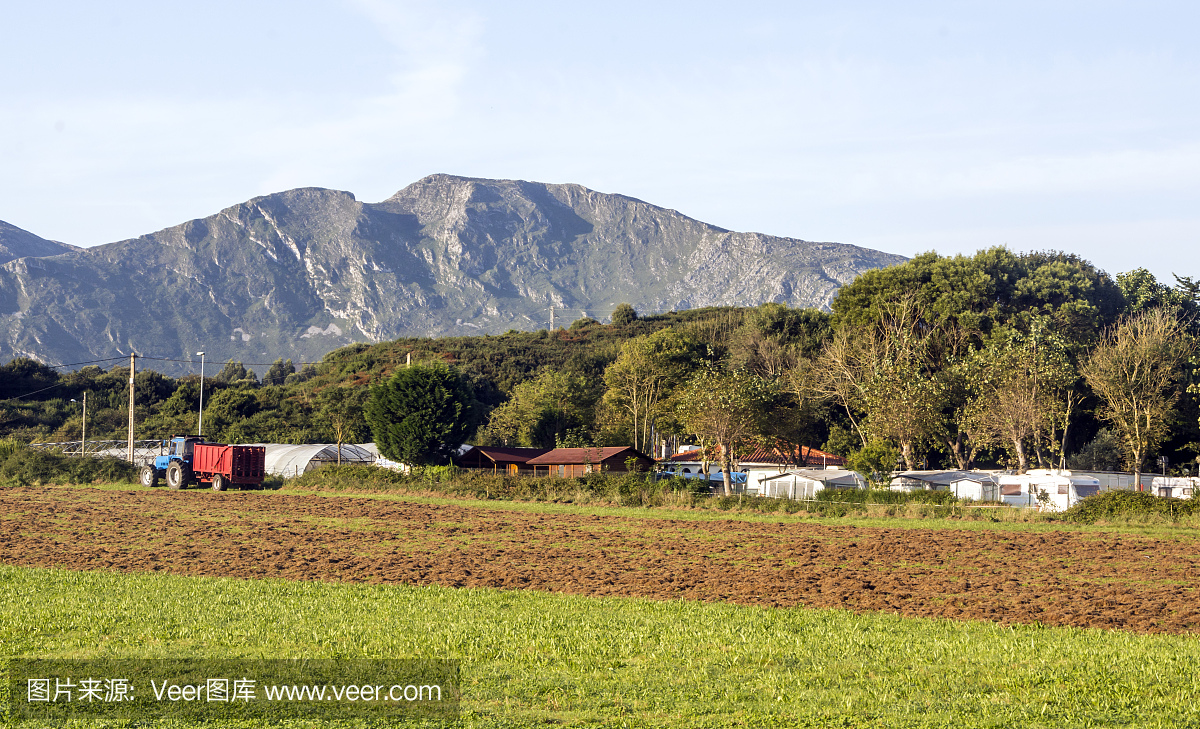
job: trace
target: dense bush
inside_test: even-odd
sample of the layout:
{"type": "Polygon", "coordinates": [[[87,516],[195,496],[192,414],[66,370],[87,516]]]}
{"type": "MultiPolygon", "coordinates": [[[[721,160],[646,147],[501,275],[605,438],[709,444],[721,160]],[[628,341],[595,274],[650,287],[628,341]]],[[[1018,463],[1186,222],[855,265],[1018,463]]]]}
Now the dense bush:
{"type": "Polygon", "coordinates": [[[903,504],[914,503],[947,506],[956,504],[959,500],[949,491],[938,491],[922,490],[910,492],[894,491],[886,489],[843,489],[829,488],[818,492],[814,498],[819,502],[838,502],[860,504],[903,504]]]}
{"type": "Polygon", "coordinates": [[[285,487],[290,490],[348,490],[355,491],[396,490],[411,486],[415,481],[412,477],[397,471],[369,465],[345,464],[340,466],[332,465],[316,468],[285,482],[285,487]]]}
{"type": "Polygon", "coordinates": [[[11,450],[0,464],[0,479],[14,486],[14,480],[29,483],[61,483],[78,484],[124,482],[134,482],[137,468],[126,461],[116,458],[69,457],[56,453],[25,448],[13,449],[0,449],[0,457],[7,450],[11,450]]]}
{"type": "Polygon", "coordinates": [[[631,506],[660,506],[669,500],[690,504],[693,497],[707,498],[708,491],[706,482],[679,478],[654,480],[645,473],[598,473],[575,478],[529,477],[465,470],[450,466],[417,468],[410,474],[372,466],[356,465],[327,465],[286,481],[287,490],[382,491],[415,491],[441,493],[454,496],[496,500],[573,502],[594,501],[631,506]]]}
{"type": "Polygon", "coordinates": [[[1183,500],[1159,497],[1147,492],[1127,491],[1108,491],[1082,500],[1061,515],[1064,520],[1090,524],[1103,520],[1126,520],[1132,518],[1155,516],[1172,520],[1200,513],[1200,502],[1194,500],[1183,500]]]}

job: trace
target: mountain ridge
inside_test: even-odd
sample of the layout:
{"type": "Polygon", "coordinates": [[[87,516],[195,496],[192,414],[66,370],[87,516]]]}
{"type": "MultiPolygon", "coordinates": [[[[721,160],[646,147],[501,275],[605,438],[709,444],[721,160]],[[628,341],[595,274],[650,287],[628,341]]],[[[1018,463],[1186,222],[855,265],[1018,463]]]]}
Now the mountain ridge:
{"type": "Polygon", "coordinates": [[[72,251],[79,248],[61,242],[45,239],[4,221],[0,220],[0,264],[23,257],[46,257],[72,251]]]}
{"type": "Polygon", "coordinates": [[[350,192],[309,187],[258,196],[215,213],[139,237],[83,249],[70,247],[50,257],[16,257],[0,263],[0,317],[9,327],[0,344],[0,361],[26,355],[49,361],[68,362],[136,352],[177,358],[202,348],[215,360],[314,359],[339,345],[400,337],[491,333],[546,326],[551,305],[561,310],[562,324],[587,315],[602,319],[621,301],[647,312],[780,301],[795,306],[827,306],[837,288],[867,269],[901,262],[903,257],[848,245],[729,231],[631,197],[598,192],[577,184],[483,179],[436,173],[410,184],[379,203],[362,203],[350,192]]]}

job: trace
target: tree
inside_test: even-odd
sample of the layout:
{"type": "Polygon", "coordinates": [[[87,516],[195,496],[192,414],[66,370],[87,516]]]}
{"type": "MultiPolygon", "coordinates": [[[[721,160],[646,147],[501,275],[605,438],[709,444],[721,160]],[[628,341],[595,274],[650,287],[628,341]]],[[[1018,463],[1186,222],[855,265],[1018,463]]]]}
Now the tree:
{"type": "Polygon", "coordinates": [[[704,444],[712,444],[718,448],[724,480],[724,495],[732,495],[731,472],[742,456],[759,443],[772,397],[771,389],[766,381],[745,371],[726,372],[709,366],[691,377],[677,397],[678,418],[686,430],[704,444]]]}
{"type": "Polygon", "coordinates": [[[872,440],[888,440],[898,445],[908,469],[915,468],[919,447],[939,434],[946,384],[937,375],[939,329],[926,323],[921,307],[912,296],[906,296],[881,306],[873,325],[863,328],[844,325],[838,329],[823,351],[819,378],[814,384],[817,393],[843,407],[865,448],[872,440]]]}
{"type": "Polygon", "coordinates": [[[1124,457],[1124,446],[1121,438],[1107,428],[1102,428],[1093,439],[1069,459],[1069,467],[1074,470],[1093,471],[1120,471],[1124,457]]]}
{"type": "Polygon", "coordinates": [[[381,454],[391,460],[414,466],[441,465],[451,462],[451,458],[473,429],[473,395],[461,375],[444,364],[418,365],[397,370],[391,378],[371,388],[365,411],[366,418],[381,454]]]}
{"type": "Polygon", "coordinates": [[[1030,336],[1007,330],[1006,336],[993,338],[989,346],[974,353],[970,386],[972,396],[967,408],[963,427],[977,446],[1002,446],[1016,459],[1018,471],[1024,473],[1029,467],[1029,448],[1042,468],[1062,461],[1063,447],[1070,416],[1077,399],[1074,388],[1078,375],[1068,356],[1066,343],[1049,330],[1047,322],[1035,322],[1030,336]],[[1048,457],[1051,452],[1057,453],[1058,458],[1048,457]]]}
{"type": "Polygon", "coordinates": [[[353,388],[333,386],[323,389],[318,399],[319,410],[316,418],[327,427],[337,447],[338,465],[342,463],[342,444],[359,437],[367,431],[366,423],[363,412],[364,388],[353,388]]]}
{"type": "Polygon", "coordinates": [[[627,303],[621,303],[614,310],[611,321],[613,325],[623,327],[631,324],[638,320],[638,315],[633,306],[627,303]]]}
{"type": "Polygon", "coordinates": [[[258,385],[257,375],[253,371],[246,368],[241,362],[230,359],[225,364],[223,368],[217,375],[212,378],[214,382],[226,384],[258,385]]]}
{"type": "Polygon", "coordinates": [[[654,334],[629,340],[623,345],[618,359],[605,370],[604,379],[608,389],[604,396],[605,404],[629,418],[632,428],[634,447],[644,451],[652,450],[651,431],[664,403],[674,389],[684,382],[702,356],[700,344],[672,330],[662,330],[654,334]]]}
{"type": "Polygon", "coordinates": [[[733,369],[747,369],[757,375],[772,379],[783,376],[802,359],[815,357],[831,333],[829,314],[813,309],[792,309],[780,303],[767,303],[747,311],[742,324],[732,335],[730,343],[730,362],[733,369]]]}
{"type": "Polygon", "coordinates": [[[289,375],[294,374],[296,371],[292,361],[290,358],[285,361],[281,359],[276,359],[262,379],[262,385],[284,385],[289,375]]]}
{"type": "Polygon", "coordinates": [[[520,383],[515,387],[509,400],[492,410],[487,427],[483,431],[484,440],[494,445],[514,445],[528,447],[551,448],[571,430],[581,431],[590,418],[590,411],[594,401],[584,377],[547,368],[541,371],[536,378],[520,383]]]}
{"type": "Polygon", "coordinates": [[[1105,334],[1081,369],[1089,386],[1103,401],[1102,416],[1112,424],[1124,443],[1128,467],[1139,481],[1142,466],[1148,454],[1165,436],[1167,417],[1179,395],[1177,386],[1183,373],[1183,365],[1195,352],[1195,344],[1175,315],[1162,308],[1154,308],[1125,319],[1105,334]]]}
{"type": "Polygon", "coordinates": [[[222,442],[235,442],[240,439],[232,432],[236,427],[259,411],[259,402],[253,391],[240,388],[225,388],[215,391],[204,403],[204,423],[207,432],[222,442]]]}
{"type": "Polygon", "coordinates": [[[891,475],[900,457],[899,451],[888,442],[875,440],[846,457],[846,468],[861,473],[866,476],[869,484],[873,487],[886,487],[891,479],[891,475]]]}
{"type": "MultiPolygon", "coordinates": [[[[59,383],[59,372],[35,360],[25,357],[17,357],[0,367],[0,399],[16,398],[48,389],[59,383]]],[[[61,392],[53,393],[57,398],[62,396],[61,392]]]]}

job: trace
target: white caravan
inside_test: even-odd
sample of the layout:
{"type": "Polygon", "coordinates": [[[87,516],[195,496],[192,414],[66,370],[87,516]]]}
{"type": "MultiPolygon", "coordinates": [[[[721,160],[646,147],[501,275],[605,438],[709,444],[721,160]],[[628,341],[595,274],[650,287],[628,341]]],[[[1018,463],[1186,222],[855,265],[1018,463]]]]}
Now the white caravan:
{"type": "Polygon", "coordinates": [[[1100,481],[1095,477],[1074,474],[1070,471],[1053,469],[1033,469],[1024,474],[1007,474],[999,476],[1000,496],[1003,503],[1017,507],[1030,507],[1048,511],[1062,511],[1073,506],[1082,499],[1100,493],[1100,481]]]}

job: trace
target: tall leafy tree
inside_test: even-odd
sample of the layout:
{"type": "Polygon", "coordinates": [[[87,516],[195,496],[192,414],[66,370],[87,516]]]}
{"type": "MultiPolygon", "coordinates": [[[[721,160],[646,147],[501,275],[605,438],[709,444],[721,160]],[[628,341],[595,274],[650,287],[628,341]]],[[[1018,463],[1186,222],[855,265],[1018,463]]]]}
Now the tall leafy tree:
{"type": "Polygon", "coordinates": [[[414,466],[449,464],[457,448],[463,444],[474,426],[472,393],[460,373],[443,364],[409,366],[398,370],[391,378],[371,388],[365,411],[365,415],[381,454],[388,459],[414,466]]]}
{"type": "Polygon", "coordinates": [[[873,441],[884,440],[897,444],[908,469],[916,468],[920,448],[939,435],[947,385],[938,376],[938,329],[928,325],[922,314],[922,307],[913,296],[904,296],[877,310],[877,319],[865,328],[842,325],[826,347],[822,357],[821,377],[817,383],[818,391],[842,407],[857,431],[864,447],[873,441]]]}
{"type": "Polygon", "coordinates": [[[614,310],[611,319],[613,325],[622,327],[627,326],[637,321],[639,317],[634,307],[627,303],[620,303],[614,310]]]}
{"type": "Polygon", "coordinates": [[[679,420],[687,432],[695,437],[703,446],[709,445],[718,447],[724,481],[724,495],[732,495],[731,471],[744,455],[760,443],[773,397],[770,385],[763,379],[744,370],[729,372],[713,367],[705,367],[689,379],[676,399],[679,420]]]}
{"type": "Polygon", "coordinates": [[[1102,416],[1111,423],[1124,442],[1128,466],[1138,477],[1147,456],[1165,435],[1167,418],[1178,397],[1184,362],[1196,353],[1196,345],[1179,320],[1170,312],[1162,308],[1154,308],[1128,318],[1111,329],[1094,349],[1082,368],[1082,373],[1091,389],[1103,400],[1102,416]]]}
{"type": "Polygon", "coordinates": [[[1039,327],[1031,336],[1011,331],[1003,341],[993,340],[990,346],[977,352],[971,386],[973,396],[969,404],[966,428],[978,446],[1001,446],[1012,455],[1021,473],[1028,469],[1032,455],[1043,468],[1061,459],[1061,434],[1065,430],[1075,398],[1073,386],[1078,376],[1066,353],[1065,345],[1054,334],[1039,327]],[[1051,452],[1058,453],[1060,459],[1050,458],[1051,452]]]}
{"type": "Polygon", "coordinates": [[[321,391],[317,399],[318,408],[315,420],[332,438],[337,447],[337,455],[339,466],[342,460],[342,445],[364,435],[368,430],[364,415],[364,407],[365,395],[370,393],[364,388],[331,386],[321,391]]]}
{"type": "Polygon", "coordinates": [[[224,384],[233,384],[254,385],[258,385],[258,379],[254,371],[247,368],[241,362],[230,359],[225,364],[221,371],[212,378],[214,382],[224,384]]]}
{"type": "Polygon", "coordinates": [[[663,406],[675,388],[684,382],[702,358],[703,350],[699,343],[673,330],[662,330],[654,334],[629,340],[622,346],[620,355],[605,371],[604,377],[607,388],[604,398],[605,404],[625,417],[632,430],[634,447],[644,451],[652,449],[651,432],[657,419],[663,413],[663,406]]]}
{"type": "Polygon", "coordinates": [[[485,441],[495,445],[511,445],[529,447],[552,448],[571,431],[579,432],[589,423],[595,398],[591,394],[592,389],[584,377],[546,368],[535,377],[516,386],[509,400],[493,410],[483,434],[485,441]]]}
{"type": "Polygon", "coordinates": [[[282,359],[276,359],[262,379],[262,385],[284,385],[288,376],[296,372],[295,367],[290,358],[285,361],[282,359]]]}

